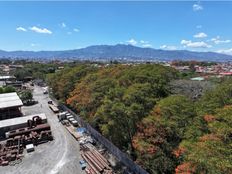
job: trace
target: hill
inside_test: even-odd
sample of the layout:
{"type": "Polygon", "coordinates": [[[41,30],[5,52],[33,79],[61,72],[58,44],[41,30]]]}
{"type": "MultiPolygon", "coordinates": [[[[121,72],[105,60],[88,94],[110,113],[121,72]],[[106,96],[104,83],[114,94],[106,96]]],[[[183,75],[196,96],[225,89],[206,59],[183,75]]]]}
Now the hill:
{"type": "Polygon", "coordinates": [[[58,51],[4,51],[0,50],[0,58],[21,58],[44,59],[50,59],[54,58],[59,59],[69,59],[92,60],[110,60],[114,59],[114,60],[137,61],[158,61],[181,60],[187,60],[210,61],[215,61],[219,62],[230,61],[232,60],[232,56],[213,52],[196,52],[184,50],[165,50],[149,48],[145,48],[137,47],[130,45],[117,44],[119,45],[101,45],[91,46],[84,48],[72,50],[58,51]]]}

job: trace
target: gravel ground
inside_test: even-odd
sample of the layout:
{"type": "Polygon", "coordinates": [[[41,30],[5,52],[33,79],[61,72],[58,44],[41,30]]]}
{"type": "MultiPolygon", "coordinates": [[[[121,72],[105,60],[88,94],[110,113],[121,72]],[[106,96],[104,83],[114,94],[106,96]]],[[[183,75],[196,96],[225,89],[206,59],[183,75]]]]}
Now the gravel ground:
{"type": "Polygon", "coordinates": [[[49,108],[47,102],[49,99],[48,95],[43,95],[43,89],[39,87],[35,86],[33,94],[35,101],[36,99],[39,103],[33,106],[26,107],[22,107],[22,111],[25,115],[32,114],[41,113],[45,113],[47,117],[48,122],[51,126],[53,137],[54,135],[54,140],[50,142],[43,144],[39,145],[35,147],[35,151],[31,153],[25,153],[25,157],[23,158],[21,163],[13,166],[0,167],[0,174],[81,174],[86,172],[81,170],[79,163],[80,158],[81,160],[78,142],[76,141],[58,121],[56,116],[49,108]]]}

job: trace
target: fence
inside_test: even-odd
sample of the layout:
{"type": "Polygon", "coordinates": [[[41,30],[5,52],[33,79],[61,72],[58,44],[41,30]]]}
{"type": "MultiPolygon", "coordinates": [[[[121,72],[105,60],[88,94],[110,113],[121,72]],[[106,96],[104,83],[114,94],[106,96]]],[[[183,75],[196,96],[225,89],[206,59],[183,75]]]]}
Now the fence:
{"type": "Polygon", "coordinates": [[[147,174],[149,173],[132,161],[128,156],[128,155],[123,152],[118,148],[111,142],[103,136],[91,126],[87,123],[79,116],[71,110],[66,106],[62,104],[58,104],[58,102],[52,97],[51,97],[59,106],[61,109],[69,112],[75,117],[78,122],[80,126],[85,127],[92,136],[100,143],[112,154],[122,163],[130,170],[130,172],[137,174],[147,174]]]}

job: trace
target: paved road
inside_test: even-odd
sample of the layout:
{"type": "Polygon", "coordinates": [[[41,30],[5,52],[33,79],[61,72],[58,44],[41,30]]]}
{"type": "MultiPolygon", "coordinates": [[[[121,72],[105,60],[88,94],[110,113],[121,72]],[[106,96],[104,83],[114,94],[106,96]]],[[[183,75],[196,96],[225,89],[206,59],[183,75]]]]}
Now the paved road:
{"type": "Polygon", "coordinates": [[[27,107],[22,107],[22,111],[25,115],[32,114],[41,113],[45,113],[48,119],[48,121],[51,126],[52,132],[55,140],[48,143],[42,144],[36,147],[34,152],[28,154],[26,153],[21,163],[15,166],[0,167],[0,174],[81,174],[86,173],[81,170],[79,165],[80,155],[79,146],[77,142],[58,121],[57,118],[49,108],[46,102],[49,100],[48,96],[43,94],[42,88],[35,86],[34,92],[34,96],[35,100],[39,101],[39,103],[33,106],[27,107]]]}

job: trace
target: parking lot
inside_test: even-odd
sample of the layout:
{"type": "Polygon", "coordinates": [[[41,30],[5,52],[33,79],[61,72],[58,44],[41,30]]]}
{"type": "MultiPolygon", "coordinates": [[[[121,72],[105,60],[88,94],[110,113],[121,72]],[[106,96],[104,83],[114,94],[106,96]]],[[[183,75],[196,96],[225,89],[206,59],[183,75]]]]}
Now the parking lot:
{"type": "Polygon", "coordinates": [[[43,94],[43,89],[35,85],[33,95],[35,100],[39,102],[38,104],[31,106],[26,106],[22,107],[22,111],[24,115],[27,115],[41,113],[45,113],[47,117],[49,123],[51,127],[52,133],[54,137],[53,141],[35,147],[35,151],[31,153],[25,153],[25,157],[23,158],[21,163],[14,166],[1,167],[0,174],[61,174],[81,174],[86,172],[81,170],[79,163],[80,158],[81,159],[78,142],[71,136],[68,132],[58,121],[57,117],[49,108],[47,102],[50,100],[47,94],[43,94]]]}

